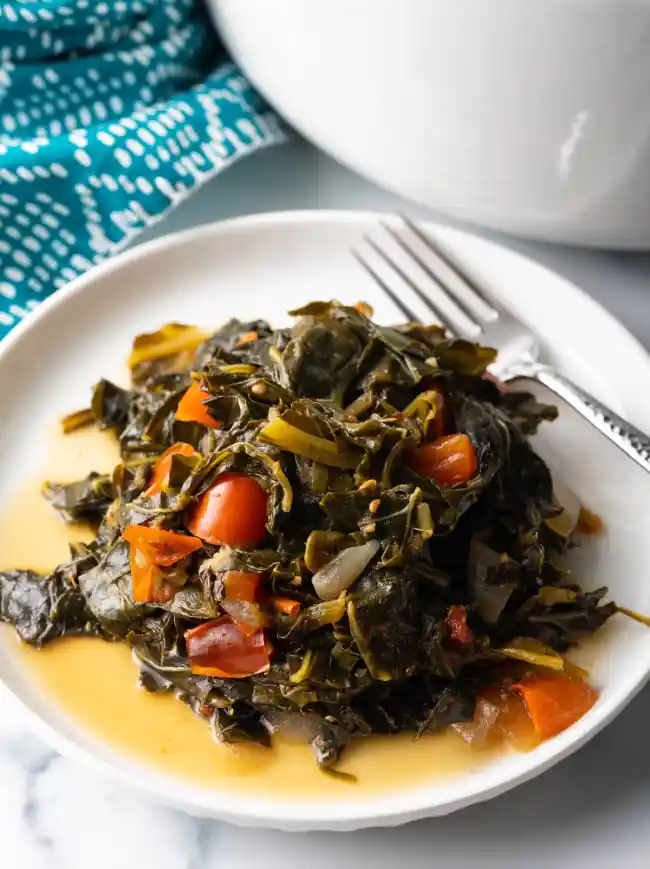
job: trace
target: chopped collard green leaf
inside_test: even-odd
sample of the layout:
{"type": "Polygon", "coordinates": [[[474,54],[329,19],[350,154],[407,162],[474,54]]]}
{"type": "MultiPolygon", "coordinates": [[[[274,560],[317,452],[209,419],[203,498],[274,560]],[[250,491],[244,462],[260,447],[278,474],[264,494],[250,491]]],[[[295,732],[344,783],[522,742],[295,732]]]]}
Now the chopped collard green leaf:
{"type": "Polygon", "coordinates": [[[45,484],[44,493],[66,522],[90,521],[98,528],[94,542],[76,547],[72,559],[44,578],[22,569],[0,573],[0,618],[14,624],[22,639],[39,647],[66,634],[90,634],[129,643],[140,665],[140,682],[149,692],[172,691],[208,720],[221,741],[269,743],[271,732],[287,730],[312,744],[319,763],[330,769],[350,742],[378,733],[422,733],[473,721],[482,692],[532,671],[574,673],[562,653],[601,626],[617,609],[604,601],[606,589],[584,592],[559,561],[574,537],[553,532],[553,520],[560,512],[549,471],[526,439],[556,412],[524,392],[505,391],[485,375],[495,352],[448,336],[439,327],[408,324],[389,329],[375,324],[360,309],[319,301],[296,311],[294,328],[274,330],[263,321],[232,321],[211,336],[194,327],[172,324],[136,339],[130,358],[133,386],[125,390],[104,379],[95,386],[89,408],[65,418],[66,431],[91,422],[118,435],[122,459],[112,475],[45,484]]]}

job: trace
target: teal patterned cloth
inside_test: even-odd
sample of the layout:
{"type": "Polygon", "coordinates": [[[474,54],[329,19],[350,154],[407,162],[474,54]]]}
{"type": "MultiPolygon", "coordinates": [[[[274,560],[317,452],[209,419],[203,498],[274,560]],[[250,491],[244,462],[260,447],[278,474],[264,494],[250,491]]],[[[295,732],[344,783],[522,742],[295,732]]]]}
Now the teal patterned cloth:
{"type": "Polygon", "coordinates": [[[199,186],[241,156],[282,140],[284,135],[273,113],[265,106],[236,67],[224,56],[201,2],[185,0],[0,0],[0,337],[56,289],[125,246],[199,186]]]}

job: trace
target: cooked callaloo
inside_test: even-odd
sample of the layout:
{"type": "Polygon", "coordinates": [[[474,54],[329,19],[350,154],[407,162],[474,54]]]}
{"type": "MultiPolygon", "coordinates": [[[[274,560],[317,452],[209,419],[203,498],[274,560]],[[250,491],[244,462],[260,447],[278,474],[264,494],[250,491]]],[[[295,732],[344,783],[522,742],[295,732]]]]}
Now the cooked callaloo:
{"type": "Polygon", "coordinates": [[[105,379],[95,386],[90,408],[65,418],[64,431],[93,423],[118,435],[122,459],[111,475],[92,474],[78,483],[46,483],[44,493],[66,522],[91,522],[98,529],[93,543],[73,545],[70,559],[45,578],[25,569],[0,573],[0,618],[13,623],[22,639],[38,647],[71,633],[127,642],[139,663],[141,686],[152,692],[171,691],[209,721],[221,741],[268,743],[274,730],[310,741],[323,768],[334,768],[342,750],[357,738],[408,731],[417,736],[452,725],[469,741],[481,741],[489,733],[514,733],[524,717],[539,741],[566,728],[590,708],[597,696],[562,653],[604,623],[617,609],[603,600],[607,589],[584,592],[561,561],[579,531],[578,511],[561,508],[548,469],[526,439],[556,411],[525,392],[506,390],[486,373],[495,352],[445,335],[442,329],[414,324],[380,328],[358,309],[319,301],[296,311],[294,328],[273,330],[264,322],[231,322],[213,334],[175,323],[136,339],[130,359],[132,386],[126,390],[105,379]]]}

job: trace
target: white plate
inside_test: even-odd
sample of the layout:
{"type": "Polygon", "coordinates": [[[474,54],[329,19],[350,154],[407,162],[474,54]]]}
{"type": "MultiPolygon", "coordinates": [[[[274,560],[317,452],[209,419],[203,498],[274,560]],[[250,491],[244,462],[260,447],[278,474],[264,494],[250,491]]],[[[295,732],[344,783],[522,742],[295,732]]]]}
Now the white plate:
{"type": "MultiPolygon", "coordinates": [[[[119,374],[133,335],[172,320],[217,325],[231,316],[267,318],[277,326],[286,320],[286,311],[309,299],[335,297],[348,303],[364,299],[374,305],[378,320],[388,322],[400,319],[349,255],[349,248],[378,227],[378,215],[349,212],[295,212],[237,219],[161,239],[123,254],[58,292],[0,346],[0,406],[3,410],[0,504],[40,461],[45,449],[44,432],[56,418],[87,400],[89,388],[99,377],[119,374]]],[[[22,702],[35,729],[60,751],[75,756],[155,798],[192,812],[236,822],[289,829],[351,829],[372,825],[390,825],[425,816],[443,814],[496,795],[536,775],[583,744],[619,712],[646,681],[650,667],[650,631],[619,616],[607,627],[592,656],[592,681],[602,692],[596,707],[575,726],[529,754],[504,757],[459,778],[343,804],[307,802],[289,804],[255,797],[208,790],[162,775],[122,756],[82,731],[30,689],[6,647],[0,647],[0,675],[8,689],[22,702]]],[[[460,233],[435,229],[520,314],[532,323],[547,342],[552,361],[639,426],[650,430],[650,407],[646,401],[650,362],[644,351],[614,319],[575,287],[528,261],[494,245],[460,233]]],[[[647,539],[650,528],[647,476],[568,412],[539,436],[539,449],[564,478],[607,523],[607,534],[580,552],[578,567],[585,586],[609,585],[619,602],[650,612],[650,586],[647,582],[647,539]]]]}

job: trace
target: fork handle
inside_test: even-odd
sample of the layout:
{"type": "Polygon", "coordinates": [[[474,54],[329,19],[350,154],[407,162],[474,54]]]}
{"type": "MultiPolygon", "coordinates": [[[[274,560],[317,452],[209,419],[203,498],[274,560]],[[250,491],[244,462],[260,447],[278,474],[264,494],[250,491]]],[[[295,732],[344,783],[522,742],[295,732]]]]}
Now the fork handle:
{"type": "Polygon", "coordinates": [[[650,437],[618,415],[601,402],[550,367],[542,365],[533,365],[523,376],[530,377],[548,388],[572,407],[582,416],[646,471],[650,472],[650,437]]]}

